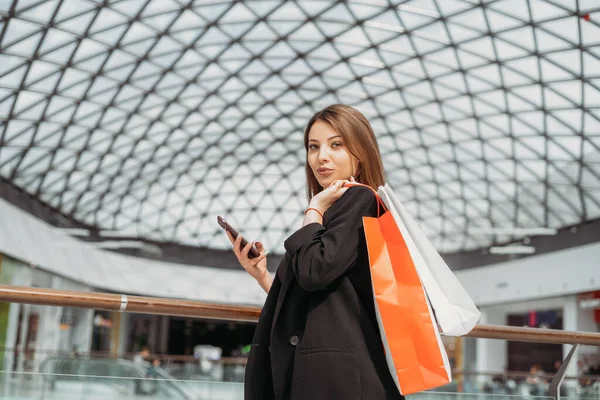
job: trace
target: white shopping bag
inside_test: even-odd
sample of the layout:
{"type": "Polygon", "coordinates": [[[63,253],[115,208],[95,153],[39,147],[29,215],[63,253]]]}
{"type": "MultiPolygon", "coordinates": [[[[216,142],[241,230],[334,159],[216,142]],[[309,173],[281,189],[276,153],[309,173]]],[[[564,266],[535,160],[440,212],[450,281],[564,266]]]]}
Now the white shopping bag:
{"type": "Polygon", "coordinates": [[[480,315],[479,311],[468,294],[432,244],[425,235],[397,198],[390,186],[388,184],[379,188],[378,193],[385,204],[390,211],[402,234],[431,304],[435,312],[436,320],[442,334],[449,336],[462,336],[471,331],[478,322],[480,315]]]}

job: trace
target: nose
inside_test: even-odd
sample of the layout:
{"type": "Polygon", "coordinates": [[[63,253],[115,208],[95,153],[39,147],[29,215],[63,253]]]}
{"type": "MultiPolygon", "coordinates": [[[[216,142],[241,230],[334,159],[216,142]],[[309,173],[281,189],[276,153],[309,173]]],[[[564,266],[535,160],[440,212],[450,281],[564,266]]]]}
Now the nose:
{"type": "Polygon", "coordinates": [[[328,146],[321,146],[319,150],[319,161],[323,163],[324,162],[329,161],[329,151],[328,146]]]}

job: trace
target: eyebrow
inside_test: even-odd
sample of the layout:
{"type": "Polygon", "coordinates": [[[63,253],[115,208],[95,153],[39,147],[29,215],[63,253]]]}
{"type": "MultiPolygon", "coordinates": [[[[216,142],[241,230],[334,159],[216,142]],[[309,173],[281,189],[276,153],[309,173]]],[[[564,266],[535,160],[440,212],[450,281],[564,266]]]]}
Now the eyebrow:
{"type": "MultiPolygon", "coordinates": [[[[327,141],[331,140],[335,138],[341,138],[341,135],[334,135],[336,136],[332,136],[327,139],[327,141]]],[[[309,142],[316,141],[314,142],[319,142],[315,139],[310,139],[309,142]]]]}

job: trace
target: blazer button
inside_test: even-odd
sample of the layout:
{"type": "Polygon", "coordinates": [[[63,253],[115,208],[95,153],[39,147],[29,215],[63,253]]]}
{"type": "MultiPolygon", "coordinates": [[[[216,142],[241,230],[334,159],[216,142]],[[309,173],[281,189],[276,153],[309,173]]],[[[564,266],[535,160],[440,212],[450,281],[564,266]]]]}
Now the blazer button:
{"type": "Polygon", "coordinates": [[[272,349],[270,345],[268,348],[269,353],[273,352],[272,351],[272,349]]]}
{"type": "Polygon", "coordinates": [[[299,341],[299,337],[296,335],[294,335],[290,337],[289,341],[291,345],[295,346],[297,345],[299,341]]]}

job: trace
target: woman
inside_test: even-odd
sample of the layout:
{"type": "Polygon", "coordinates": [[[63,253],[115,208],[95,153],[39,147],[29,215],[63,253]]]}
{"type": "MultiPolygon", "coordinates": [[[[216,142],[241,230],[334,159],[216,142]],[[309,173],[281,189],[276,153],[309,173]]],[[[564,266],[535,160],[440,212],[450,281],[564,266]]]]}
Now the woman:
{"type": "Polygon", "coordinates": [[[257,325],[247,365],[245,383],[245,400],[305,400],[402,399],[388,369],[375,315],[367,250],[362,224],[362,216],[377,216],[377,201],[371,189],[360,186],[345,187],[348,182],[359,182],[374,188],[384,184],[384,173],[376,138],[366,118],[354,108],[343,105],[332,105],[313,115],[305,131],[304,142],[307,153],[306,171],[309,203],[301,228],[283,242],[286,252],[273,280],[266,267],[266,254],[261,243],[255,244],[260,256],[253,259],[247,258],[252,242],[240,250],[241,234],[237,239],[228,234],[240,263],[268,294],[257,325]]]}

